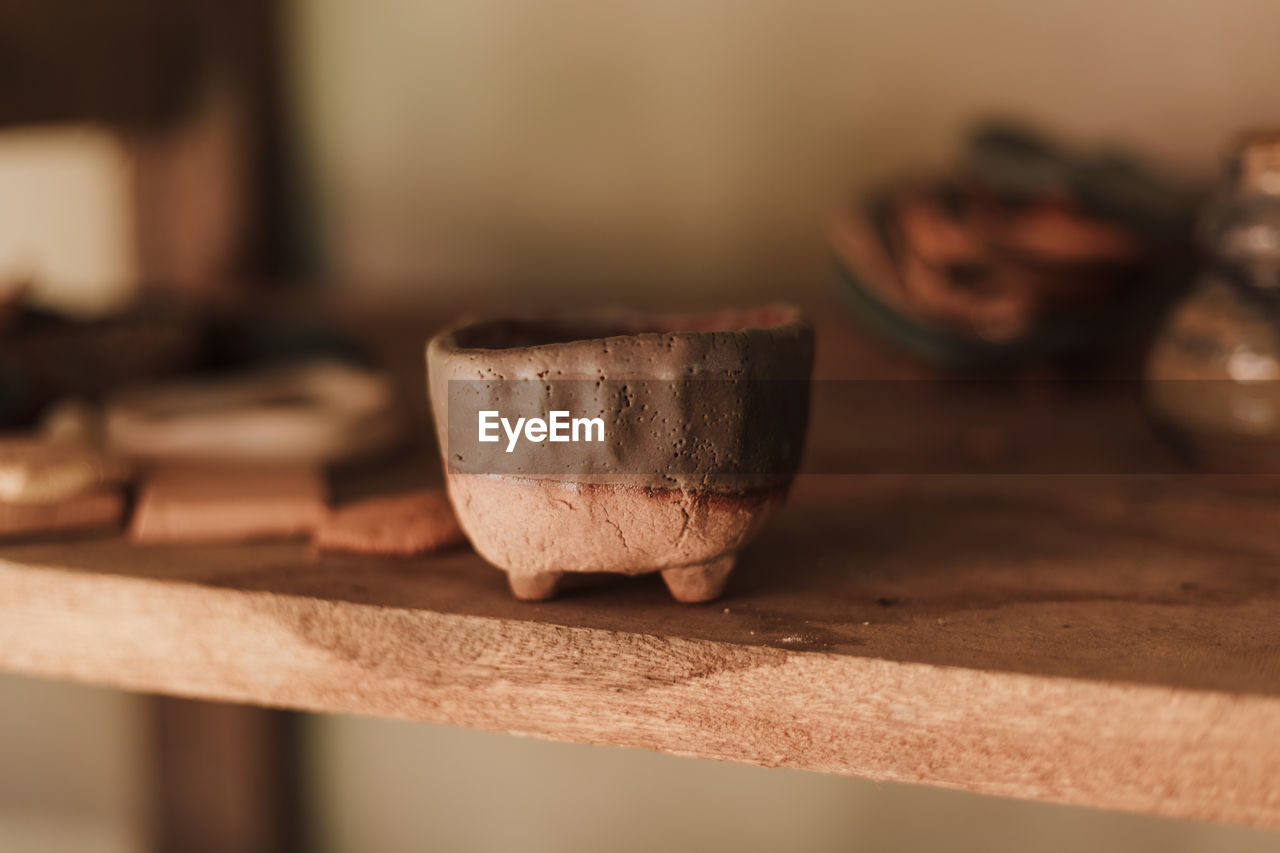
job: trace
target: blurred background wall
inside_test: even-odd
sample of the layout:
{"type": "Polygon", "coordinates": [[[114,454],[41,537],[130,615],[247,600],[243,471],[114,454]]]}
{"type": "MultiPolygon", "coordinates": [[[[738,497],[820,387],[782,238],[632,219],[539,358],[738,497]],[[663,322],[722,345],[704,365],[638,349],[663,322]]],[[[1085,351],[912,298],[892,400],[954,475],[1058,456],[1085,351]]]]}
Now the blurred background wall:
{"type": "MultiPolygon", "coordinates": [[[[1134,146],[1192,180],[1211,175],[1224,139],[1240,126],[1280,122],[1279,4],[1265,0],[1142,0],[1138,2],[715,0],[615,4],[548,0],[288,0],[280,10],[282,97],[277,105],[279,175],[262,179],[257,156],[236,133],[261,111],[232,84],[159,132],[66,124],[35,112],[0,133],[0,226],[0,270],[34,269],[63,291],[137,276],[201,280],[240,274],[310,277],[368,291],[440,295],[537,288],[616,303],[694,288],[722,299],[822,285],[821,218],[848,191],[945,158],[961,129],[979,115],[1023,116],[1083,142],[1112,140],[1134,146]],[[91,216],[159,196],[161,203],[126,229],[109,213],[81,238],[75,220],[52,215],[38,237],[12,226],[32,204],[91,216]],[[34,132],[58,140],[38,156],[60,158],[37,186],[4,165],[34,132]],[[260,221],[237,219],[235,193],[254,198],[271,181],[282,190],[255,207],[260,221]],[[275,252],[245,251],[274,228],[275,252]],[[181,225],[184,214],[214,218],[201,232],[181,225]],[[174,235],[157,248],[148,236],[165,227],[174,235]],[[81,182],[57,183],[78,168],[81,182]]],[[[536,743],[436,727],[325,717],[308,723],[310,807],[324,850],[456,850],[867,849],[1198,851],[1276,849],[1275,834],[979,798],[960,794],[618,751],[536,743]]],[[[131,850],[143,843],[148,779],[139,700],[116,693],[0,677],[0,850],[131,850]]]]}
{"type": "Polygon", "coordinates": [[[150,775],[144,697],[114,691],[0,675],[0,850],[28,853],[136,853],[146,848],[150,815],[147,804],[152,790],[150,775]]]}
{"type": "Polygon", "coordinates": [[[1240,126],[1280,121],[1274,36],[1280,29],[1280,6],[1266,0],[1143,0],[1128,3],[1001,0],[861,2],[725,0],[595,3],[576,0],[455,2],[292,0],[290,71],[302,157],[328,268],[340,279],[382,286],[543,280],[612,298],[608,285],[729,290],[765,280],[780,288],[822,259],[818,222],[847,191],[947,157],[960,131],[978,116],[994,113],[1025,117],[1079,141],[1128,143],[1184,176],[1209,176],[1227,135],[1240,126]]]}

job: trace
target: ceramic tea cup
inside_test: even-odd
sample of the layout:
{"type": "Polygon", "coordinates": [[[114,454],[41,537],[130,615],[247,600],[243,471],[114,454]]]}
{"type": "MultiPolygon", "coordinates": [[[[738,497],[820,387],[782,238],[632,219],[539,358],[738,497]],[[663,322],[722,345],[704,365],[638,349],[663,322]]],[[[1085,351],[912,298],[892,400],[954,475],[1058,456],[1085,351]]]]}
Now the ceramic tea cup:
{"type": "Polygon", "coordinates": [[[464,531],[483,558],[507,572],[513,594],[524,599],[547,599],[567,572],[661,573],[672,595],[681,602],[702,602],[720,595],[738,553],[782,505],[798,465],[807,424],[814,331],[797,308],[772,306],[753,310],[675,316],[604,312],[540,319],[463,321],[440,333],[427,346],[429,390],[451,500],[464,531]]]}

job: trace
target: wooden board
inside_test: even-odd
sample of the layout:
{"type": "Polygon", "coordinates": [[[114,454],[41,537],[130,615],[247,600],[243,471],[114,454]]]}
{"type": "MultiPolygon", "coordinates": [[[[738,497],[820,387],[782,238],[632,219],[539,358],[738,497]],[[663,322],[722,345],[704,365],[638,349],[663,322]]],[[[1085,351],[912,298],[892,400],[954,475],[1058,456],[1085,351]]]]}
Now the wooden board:
{"type": "Polygon", "coordinates": [[[572,741],[657,749],[687,755],[950,786],[982,792],[1280,827],[1280,655],[1274,514],[1265,500],[1178,478],[873,478],[803,477],[784,516],[746,556],[725,600],[709,606],[675,606],[655,578],[590,580],[551,603],[519,604],[506,593],[502,575],[468,551],[410,560],[311,555],[303,544],[137,549],[120,540],[5,547],[0,553],[0,664],[12,671],[148,691],[320,711],[384,715],[572,741]]]}
{"type": "MultiPolygon", "coordinates": [[[[656,578],[586,578],[557,600],[534,604],[513,601],[500,574],[467,550],[417,560],[316,555],[300,542],[196,548],[132,547],[120,539],[0,547],[0,666],[11,671],[181,696],[431,721],[568,741],[647,748],[686,755],[947,786],[979,792],[1280,827],[1280,489],[1270,479],[1181,476],[1129,404],[1054,391],[1040,382],[1029,404],[993,417],[989,398],[927,407],[932,395],[914,396],[896,418],[866,411],[855,395],[818,396],[809,464],[783,514],[744,555],[724,600],[707,606],[677,606],[656,578]],[[1062,476],[1061,458],[1036,456],[1046,424],[1084,441],[1069,458],[1091,461],[1091,476],[1062,476]],[[954,470],[970,449],[989,460],[1000,475],[905,473],[954,470]]],[[[925,375],[852,337],[834,306],[819,303],[819,374],[828,379],[917,379],[925,375]]],[[[370,325],[389,360],[403,365],[405,402],[423,418],[421,343],[434,322],[404,310],[370,325]]],[[[340,496],[438,479],[430,451],[410,462],[341,478],[340,496]]]]}

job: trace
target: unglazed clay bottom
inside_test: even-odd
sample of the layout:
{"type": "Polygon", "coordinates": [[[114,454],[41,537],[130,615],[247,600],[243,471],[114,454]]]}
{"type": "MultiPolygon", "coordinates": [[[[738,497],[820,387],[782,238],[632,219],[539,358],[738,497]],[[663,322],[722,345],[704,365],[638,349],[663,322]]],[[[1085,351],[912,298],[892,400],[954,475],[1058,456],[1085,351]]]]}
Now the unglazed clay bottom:
{"type": "Polygon", "coordinates": [[[483,558],[507,571],[512,592],[520,599],[539,600],[553,596],[562,577],[569,572],[605,571],[632,575],[659,571],[675,600],[687,603],[705,602],[720,596],[740,550],[779,509],[787,496],[785,487],[743,495],[723,495],[704,492],[614,485],[582,484],[452,472],[447,477],[449,493],[463,528],[483,558]]]}
{"type": "Polygon", "coordinates": [[[513,593],[521,599],[548,599],[568,572],[604,572],[631,575],[660,572],[675,600],[704,602],[720,595],[739,553],[783,504],[798,464],[806,430],[813,349],[812,327],[798,310],[783,305],[695,315],[649,315],[618,311],[528,320],[464,321],[434,337],[427,347],[429,390],[450,499],[464,531],[481,557],[507,573],[513,593]],[[490,419],[544,418],[558,412],[602,420],[598,439],[516,438],[517,426],[505,442],[484,435],[490,419]]]}

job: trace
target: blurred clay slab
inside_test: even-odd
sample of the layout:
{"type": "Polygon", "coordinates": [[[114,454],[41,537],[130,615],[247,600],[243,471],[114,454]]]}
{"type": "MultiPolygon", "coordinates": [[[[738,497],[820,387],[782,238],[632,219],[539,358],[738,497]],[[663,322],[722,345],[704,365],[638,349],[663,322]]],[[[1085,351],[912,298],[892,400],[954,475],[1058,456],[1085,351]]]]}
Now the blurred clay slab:
{"type": "Polygon", "coordinates": [[[123,522],[124,502],[122,493],[115,489],[102,489],[81,494],[57,503],[35,504],[0,503],[0,539],[58,538],[64,535],[118,529],[123,522]]]}
{"type": "Polygon", "coordinates": [[[78,442],[55,441],[40,437],[0,437],[0,501],[10,504],[32,505],[37,504],[54,505],[126,480],[130,469],[121,461],[78,442]]]}
{"type": "Polygon", "coordinates": [[[345,505],[329,513],[316,531],[314,542],[320,550],[386,555],[408,556],[431,552],[459,544],[465,539],[445,492],[437,490],[422,490],[365,499],[345,505]]]}
{"type": "Polygon", "coordinates": [[[324,517],[326,489],[323,473],[320,468],[304,465],[220,465],[191,463],[166,465],[154,469],[147,478],[140,495],[130,531],[131,540],[140,544],[234,542],[310,535],[324,517]]]}

